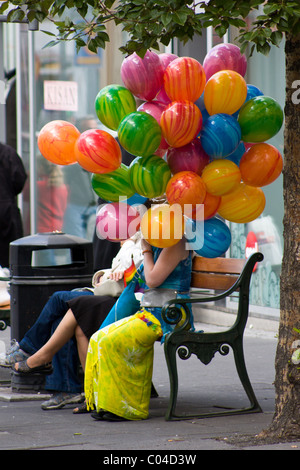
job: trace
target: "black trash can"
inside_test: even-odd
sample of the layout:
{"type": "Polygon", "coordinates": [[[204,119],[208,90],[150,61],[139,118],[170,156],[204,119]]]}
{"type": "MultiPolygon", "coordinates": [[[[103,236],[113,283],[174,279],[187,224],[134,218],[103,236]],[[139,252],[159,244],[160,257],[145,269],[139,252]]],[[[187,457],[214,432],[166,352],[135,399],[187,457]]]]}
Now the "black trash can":
{"type": "Polygon", "coordinates": [[[93,247],[92,242],[78,237],[60,232],[52,232],[50,233],[40,233],[22,238],[10,243],[10,268],[11,280],[10,285],[11,307],[11,338],[20,341],[36,320],[47,301],[54,292],[62,290],[70,290],[91,285],[93,273],[93,247]]]}

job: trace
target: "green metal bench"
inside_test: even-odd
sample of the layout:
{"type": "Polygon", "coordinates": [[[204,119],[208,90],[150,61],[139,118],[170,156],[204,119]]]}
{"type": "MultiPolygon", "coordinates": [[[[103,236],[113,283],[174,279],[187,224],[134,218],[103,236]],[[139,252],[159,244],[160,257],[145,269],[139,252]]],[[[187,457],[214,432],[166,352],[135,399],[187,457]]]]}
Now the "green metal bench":
{"type": "Polygon", "coordinates": [[[169,301],[163,306],[162,314],[165,321],[177,325],[175,330],[167,335],[164,344],[164,351],[169,374],[170,388],[169,406],[165,416],[166,420],[173,420],[211,417],[247,413],[254,413],[262,411],[254,393],[247,371],[244,358],[243,343],[244,330],[248,319],[249,299],[249,290],[251,277],[255,264],[263,260],[263,254],[255,253],[247,260],[227,258],[218,258],[210,259],[198,257],[194,257],[191,287],[222,292],[210,295],[204,294],[200,297],[193,297],[189,299],[178,299],[169,301]],[[181,415],[176,413],[176,407],[178,391],[178,376],[176,358],[176,354],[183,360],[189,359],[193,353],[205,365],[210,363],[217,351],[223,356],[229,353],[231,347],[233,351],[235,364],[239,378],[250,403],[249,407],[198,414],[181,415]],[[235,322],[231,327],[223,331],[206,333],[188,330],[189,318],[188,304],[198,304],[218,301],[232,295],[237,292],[238,298],[238,309],[235,322]],[[181,314],[184,309],[185,315],[181,314]]]}

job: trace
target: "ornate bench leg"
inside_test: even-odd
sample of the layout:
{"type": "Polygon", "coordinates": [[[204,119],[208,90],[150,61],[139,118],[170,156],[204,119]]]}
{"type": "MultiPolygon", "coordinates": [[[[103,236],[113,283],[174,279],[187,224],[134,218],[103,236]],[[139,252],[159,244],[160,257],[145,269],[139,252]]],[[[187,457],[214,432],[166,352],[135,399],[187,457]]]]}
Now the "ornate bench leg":
{"type": "Polygon", "coordinates": [[[177,347],[168,342],[168,338],[167,337],[164,344],[164,348],[165,356],[169,374],[170,386],[170,395],[168,408],[165,417],[166,421],[171,420],[175,410],[177,400],[178,388],[178,379],[176,359],[176,353],[177,347]]]}
{"type": "Polygon", "coordinates": [[[235,342],[233,348],[234,357],[237,371],[239,377],[243,387],[248,397],[250,402],[250,407],[246,409],[249,411],[256,411],[258,412],[262,410],[258,402],[252,387],[248,374],[245,363],[243,347],[243,342],[242,338],[238,338],[235,342]]]}

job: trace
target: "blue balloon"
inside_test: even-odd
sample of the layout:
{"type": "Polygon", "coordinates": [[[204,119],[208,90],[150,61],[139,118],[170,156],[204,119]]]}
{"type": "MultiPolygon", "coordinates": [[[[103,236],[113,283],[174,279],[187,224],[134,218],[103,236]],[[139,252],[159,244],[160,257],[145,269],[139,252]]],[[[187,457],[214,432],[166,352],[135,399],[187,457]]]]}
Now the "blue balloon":
{"type": "Polygon", "coordinates": [[[204,241],[204,221],[202,220],[196,220],[189,218],[185,216],[185,230],[184,234],[187,244],[188,242],[189,248],[187,249],[195,251],[199,250],[203,247],[204,241]]]}
{"type": "Polygon", "coordinates": [[[200,133],[200,138],[203,149],[211,158],[223,158],[235,151],[239,144],[241,139],[241,132],[240,125],[234,117],[227,114],[221,113],[210,116],[205,122],[200,133]]]}
{"type": "Polygon", "coordinates": [[[263,94],[263,93],[259,88],[254,85],[248,84],[247,87],[247,94],[245,102],[246,102],[251,99],[257,96],[262,96],[263,94]]]}
{"type": "MultiPolygon", "coordinates": [[[[221,220],[213,216],[212,218],[204,221],[204,238],[202,247],[194,250],[198,255],[208,258],[215,258],[220,256],[224,254],[228,249],[231,243],[231,234],[230,230],[226,224],[221,220]]],[[[195,226],[194,227],[194,232],[197,233],[197,227],[196,227],[199,222],[193,221],[195,226]]]]}
{"type": "Polygon", "coordinates": [[[203,121],[202,122],[202,126],[204,123],[209,117],[210,116],[206,109],[204,102],[204,91],[198,100],[195,101],[195,105],[198,107],[201,112],[203,121]]]}
{"type": "MultiPolygon", "coordinates": [[[[244,104],[251,99],[257,96],[262,96],[263,94],[263,93],[259,88],[254,85],[248,84],[247,87],[247,95],[244,104]]],[[[233,114],[231,115],[234,116],[237,120],[240,109],[233,114]]]]}

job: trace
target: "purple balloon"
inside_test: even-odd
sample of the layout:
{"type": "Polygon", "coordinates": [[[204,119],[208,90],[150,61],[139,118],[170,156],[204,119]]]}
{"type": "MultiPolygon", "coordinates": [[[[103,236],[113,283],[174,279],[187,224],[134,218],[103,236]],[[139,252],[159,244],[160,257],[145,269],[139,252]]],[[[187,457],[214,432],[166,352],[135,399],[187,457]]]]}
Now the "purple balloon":
{"type": "Polygon", "coordinates": [[[167,152],[167,161],[169,165],[170,169],[173,174],[183,171],[192,171],[200,175],[201,175],[203,168],[210,162],[210,158],[205,152],[202,147],[201,143],[199,139],[195,139],[183,147],[177,148],[170,148],[167,152]]]}

